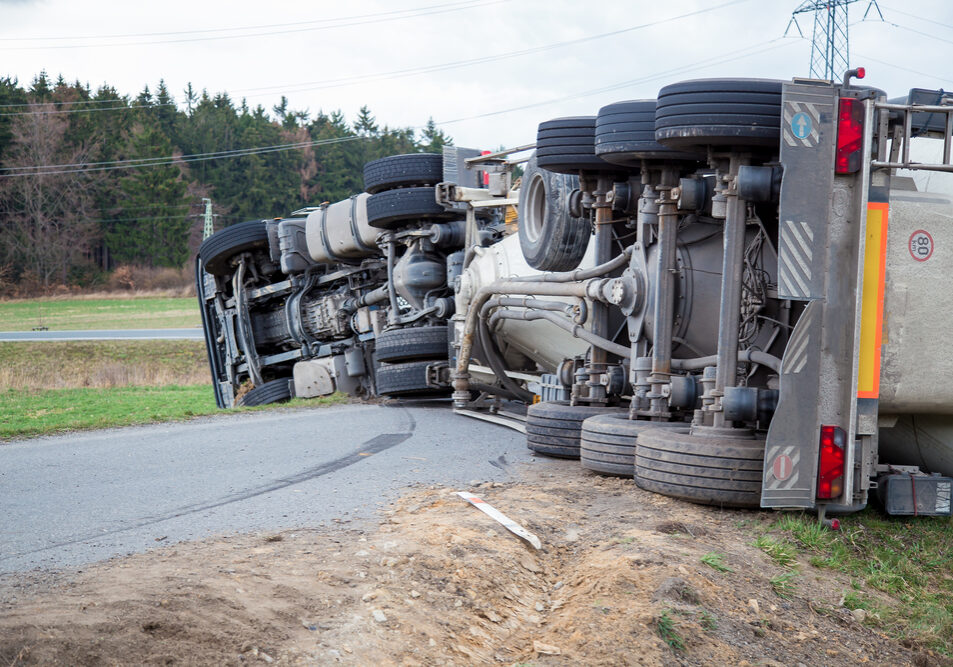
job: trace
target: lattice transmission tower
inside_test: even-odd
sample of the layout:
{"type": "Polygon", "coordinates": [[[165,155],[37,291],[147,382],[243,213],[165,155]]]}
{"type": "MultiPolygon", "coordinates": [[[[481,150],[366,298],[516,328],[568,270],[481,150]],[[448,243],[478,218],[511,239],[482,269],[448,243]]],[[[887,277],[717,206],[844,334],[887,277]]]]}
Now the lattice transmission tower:
{"type": "MultiPolygon", "coordinates": [[[[848,6],[860,0],[804,0],[792,13],[785,36],[793,23],[802,37],[803,34],[797,20],[798,15],[813,13],[814,17],[810,69],[810,76],[814,78],[834,80],[840,78],[850,68],[848,6]]],[[[876,9],[877,14],[884,19],[876,0],[869,0],[864,19],[868,17],[872,9],[876,9]]]]}

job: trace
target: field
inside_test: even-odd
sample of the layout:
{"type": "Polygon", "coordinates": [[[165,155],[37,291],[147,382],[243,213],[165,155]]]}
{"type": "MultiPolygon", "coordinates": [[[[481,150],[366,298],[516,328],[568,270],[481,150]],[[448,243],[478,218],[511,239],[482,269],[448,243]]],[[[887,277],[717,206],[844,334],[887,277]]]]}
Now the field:
{"type": "Polygon", "coordinates": [[[0,331],[28,331],[41,325],[54,330],[131,329],[154,328],[187,328],[200,326],[200,315],[195,297],[144,297],[111,295],[107,297],[96,297],[44,298],[0,301],[0,331]]]}
{"type": "Polygon", "coordinates": [[[211,393],[209,373],[204,343],[200,341],[125,340],[121,341],[15,342],[0,342],[0,390],[90,388],[109,388],[129,386],[208,385],[211,393]]]}
{"type": "Polygon", "coordinates": [[[0,394],[0,438],[25,437],[65,431],[129,425],[172,420],[213,413],[217,411],[211,387],[202,385],[174,386],[159,387],[117,387],[105,389],[7,390],[0,394]]]}
{"type": "MultiPolygon", "coordinates": [[[[130,425],[184,419],[218,412],[212,390],[204,345],[201,341],[138,341],[0,342],[0,440],[78,430],[130,425]]],[[[342,394],[317,401],[294,400],[284,406],[311,406],[346,400],[342,394]]]]}

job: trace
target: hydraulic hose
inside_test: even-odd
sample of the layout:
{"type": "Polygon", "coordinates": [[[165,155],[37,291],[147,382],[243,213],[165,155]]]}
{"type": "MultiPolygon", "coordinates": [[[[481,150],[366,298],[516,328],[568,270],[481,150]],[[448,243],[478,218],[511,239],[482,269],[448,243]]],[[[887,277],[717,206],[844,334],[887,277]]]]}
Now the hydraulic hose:
{"type": "MultiPolygon", "coordinates": [[[[747,362],[759,364],[765,366],[780,374],[781,366],[781,359],[773,355],[757,350],[744,350],[738,352],[737,359],[741,362],[747,362]]],[[[672,366],[673,370],[700,370],[708,366],[712,366],[718,364],[718,354],[708,356],[690,359],[672,359],[672,366]]]]}
{"type": "Polygon", "coordinates": [[[517,399],[527,403],[531,403],[533,394],[523,388],[505,373],[505,364],[501,353],[493,340],[485,320],[481,320],[478,329],[479,341],[486,357],[487,363],[505,389],[517,399]]]}
{"type": "Polygon", "coordinates": [[[577,304],[570,304],[560,301],[547,301],[529,297],[494,297],[486,302],[480,312],[481,319],[486,319],[493,308],[504,307],[520,307],[531,309],[563,312],[567,317],[571,317],[576,324],[584,324],[588,318],[588,307],[585,299],[579,299],[577,304]]]}
{"type": "Polygon", "coordinates": [[[580,281],[601,276],[623,266],[628,262],[632,252],[631,246],[621,254],[609,262],[590,269],[559,273],[548,273],[523,279],[517,278],[495,282],[478,290],[471,302],[467,314],[453,382],[454,390],[453,400],[457,407],[463,407],[469,400],[469,378],[468,369],[477,325],[483,306],[490,297],[501,294],[548,296],[565,296],[581,298],[599,296],[587,294],[589,283],[580,281]]]}

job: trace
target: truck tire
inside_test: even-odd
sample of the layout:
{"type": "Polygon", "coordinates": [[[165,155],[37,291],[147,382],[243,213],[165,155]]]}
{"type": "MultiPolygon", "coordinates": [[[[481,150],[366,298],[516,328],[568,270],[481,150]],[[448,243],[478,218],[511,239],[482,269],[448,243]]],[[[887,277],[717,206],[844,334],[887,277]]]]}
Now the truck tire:
{"type": "Polygon", "coordinates": [[[527,409],[526,427],[528,448],[538,453],[559,457],[577,459],[580,455],[580,436],[583,421],[591,416],[617,411],[616,407],[592,406],[570,406],[568,401],[554,401],[534,404],[527,409]]]}
{"type": "Polygon", "coordinates": [[[287,378],[272,380],[252,389],[236,401],[236,406],[248,407],[265,405],[288,400],[292,398],[293,381],[287,378]]]}
{"type": "Polygon", "coordinates": [[[595,116],[559,118],[543,122],[538,126],[536,146],[536,158],[539,167],[560,174],[576,174],[580,171],[617,171],[618,167],[613,166],[597,157],[594,150],[595,116]]]}
{"type": "Polygon", "coordinates": [[[443,158],[442,154],[420,153],[389,156],[366,163],[363,169],[364,189],[372,195],[389,189],[414,186],[432,186],[443,181],[443,158]]]}
{"type": "Polygon", "coordinates": [[[396,329],[383,332],[376,340],[375,354],[378,361],[389,362],[416,359],[447,359],[448,349],[448,328],[444,326],[430,326],[404,329],[396,329]]]}
{"type": "Polygon", "coordinates": [[[411,187],[384,191],[370,196],[367,200],[366,206],[368,222],[370,226],[382,229],[393,230],[415,221],[445,221],[460,217],[457,211],[449,211],[436,202],[435,187],[411,187]]]}
{"type": "Polygon", "coordinates": [[[701,79],[672,84],[661,89],[657,102],[655,128],[656,139],[660,144],[675,148],[688,148],[713,145],[744,148],[761,147],[778,150],[780,141],[781,99],[782,82],[777,80],[759,79],[701,79]]]}
{"type": "Polygon", "coordinates": [[[378,395],[395,397],[404,396],[426,396],[445,395],[451,391],[451,387],[434,387],[428,384],[427,379],[428,375],[427,370],[435,361],[415,361],[411,362],[391,364],[385,363],[377,364],[375,368],[375,378],[378,395]]]}
{"type": "Polygon", "coordinates": [[[687,428],[669,429],[647,429],[639,433],[636,446],[635,479],[637,485],[646,490],[697,503],[727,507],[760,508],[764,451],[764,440],[760,438],[720,438],[692,435],[687,428]]]}
{"type": "Polygon", "coordinates": [[[655,140],[655,122],[656,100],[633,100],[608,105],[600,109],[596,119],[595,134],[595,152],[602,159],[611,163],[632,168],[641,168],[642,159],[690,160],[696,161],[704,157],[667,148],[655,140]]]}
{"type": "Polygon", "coordinates": [[[255,249],[268,248],[268,234],[265,220],[254,220],[236,224],[222,229],[203,241],[199,249],[199,254],[205,270],[212,275],[227,275],[232,271],[228,261],[239,253],[255,249]]]}
{"type": "Polygon", "coordinates": [[[580,442],[580,458],[582,467],[599,473],[627,477],[632,477],[634,473],[636,442],[639,433],[650,428],[685,427],[684,422],[656,422],[629,419],[627,409],[591,417],[582,422],[580,442]]]}
{"type": "Polygon", "coordinates": [[[521,248],[524,258],[531,267],[543,271],[568,271],[576,268],[585,254],[592,233],[591,226],[586,219],[573,217],[569,210],[569,195],[578,185],[578,177],[554,173],[540,169],[534,155],[527,164],[523,175],[519,198],[519,220],[518,231],[521,248]]]}

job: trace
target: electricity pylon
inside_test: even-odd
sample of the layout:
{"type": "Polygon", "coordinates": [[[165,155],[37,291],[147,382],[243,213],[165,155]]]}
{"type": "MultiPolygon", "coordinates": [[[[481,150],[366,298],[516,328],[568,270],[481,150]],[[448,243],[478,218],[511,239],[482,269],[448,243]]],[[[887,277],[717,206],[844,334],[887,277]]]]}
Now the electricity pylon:
{"type": "Polygon", "coordinates": [[[212,201],[208,198],[203,198],[202,200],[205,205],[204,219],[203,240],[209,237],[214,233],[213,220],[215,216],[212,211],[212,201]]]}
{"type": "MultiPolygon", "coordinates": [[[[813,12],[814,16],[810,69],[810,77],[815,78],[833,80],[842,76],[846,70],[850,69],[848,7],[859,0],[804,0],[792,13],[785,36],[793,23],[803,37],[797,18],[798,15],[813,12]]],[[[865,20],[873,7],[882,20],[884,19],[876,0],[869,0],[864,16],[865,20]]]]}

